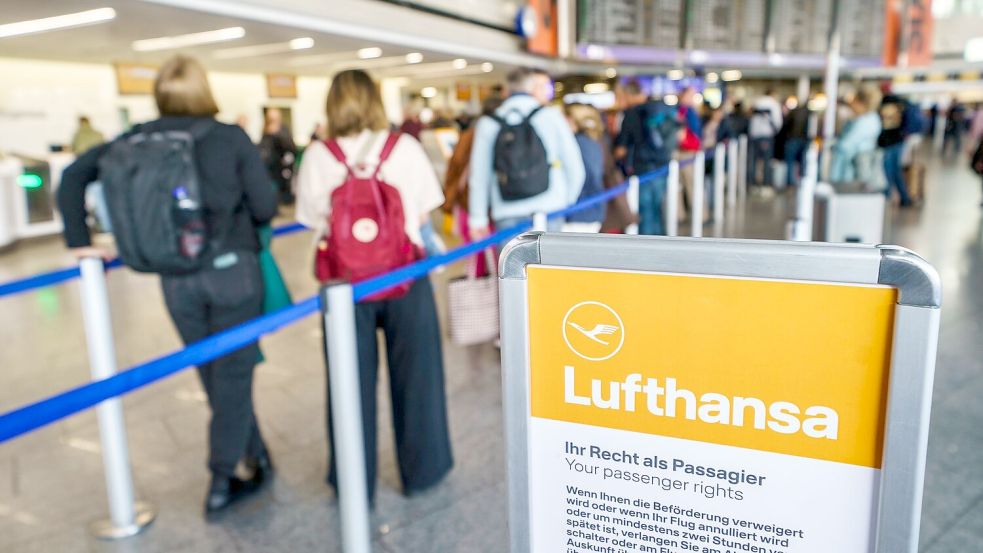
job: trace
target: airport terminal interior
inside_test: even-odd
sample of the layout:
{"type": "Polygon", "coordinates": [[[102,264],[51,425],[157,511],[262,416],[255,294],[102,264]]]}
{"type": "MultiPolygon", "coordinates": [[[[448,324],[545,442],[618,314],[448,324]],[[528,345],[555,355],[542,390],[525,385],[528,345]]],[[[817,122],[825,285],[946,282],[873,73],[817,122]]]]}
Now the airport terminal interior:
{"type": "Polygon", "coordinates": [[[963,553],[983,551],[983,2],[973,0],[344,0],[5,0],[0,11],[0,517],[0,552],[173,553],[181,552],[576,553],[600,552],[963,553]],[[180,186],[154,181],[133,157],[124,174],[113,164],[180,135],[199,145],[180,186]],[[209,260],[184,271],[135,270],[133,247],[147,227],[169,237],[168,255],[209,260]],[[780,314],[704,293],[689,277],[752,297],[773,285],[780,314]],[[359,445],[368,413],[377,445],[374,494],[351,482],[364,471],[359,445]],[[537,328],[554,304],[579,295],[587,273],[601,279],[583,301],[555,318],[563,340],[537,328]],[[121,180],[166,188],[166,202],[120,202],[121,180]],[[574,383],[574,366],[610,368],[623,384],[574,383]],[[903,247],[904,279],[886,281],[883,244],[903,247]],[[606,308],[615,318],[581,327],[567,321],[583,305],[606,308]],[[213,117],[225,125],[169,134],[149,130],[162,115],[168,131],[187,131],[182,121],[213,117]],[[328,378],[340,490],[329,478],[328,378]],[[367,360],[378,360],[377,405],[365,408],[367,360]],[[240,334],[264,327],[240,343],[193,344],[211,333],[240,334]],[[582,237],[572,262],[560,263],[558,236],[582,237]],[[219,253],[213,225],[228,223],[225,241],[245,244],[237,253],[219,253]],[[378,284],[409,262],[418,270],[391,289],[378,284]],[[603,481],[574,469],[573,456],[603,468],[603,481]],[[680,488],[716,479],[717,493],[681,493],[680,488]],[[549,290],[543,274],[560,267],[563,293],[549,290]],[[106,253],[105,273],[73,269],[96,258],[106,253]],[[357,301],[318,296],[328,281],[357,301]],[[187,316],[196,309],[210,322],[196,335],[187,316]],[[600,299],[630,297],[622,317],[600,299]],[[139,219],[153,211],[170,234],[139,219]],[[925,331],[909,333],[915,317],[926,316],[925,331]],[[381,138],[399,133],[390,158],[381,138]],[[556,376],[540,377],[540,366],[556,365],[556,376]],[[612,284],[638,276],[636,289],[612,284]],[[655,365],[623,368],[629,358],[655,365]],[[888,290],[887,307],[871,298],[888,290]],[[231,447],[231,465],[216,461],[231,447]]]}

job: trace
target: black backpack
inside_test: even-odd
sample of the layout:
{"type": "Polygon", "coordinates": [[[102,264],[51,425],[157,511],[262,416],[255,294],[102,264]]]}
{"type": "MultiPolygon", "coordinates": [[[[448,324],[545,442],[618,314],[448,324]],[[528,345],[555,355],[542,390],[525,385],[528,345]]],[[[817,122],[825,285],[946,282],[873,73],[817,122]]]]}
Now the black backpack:
{"type": "Polygon", "coordinates": [[[116,140],[99,162],[99,179],[103,184],[117,249],[124,264],[138,272],[169,274],[187,274],[201,269],[208,253],[215,249],[215,244],[210,244],[203,212],[200,180],[195,162],[194,144],[208,133],[216,124],[213,119],[196,123],[189,131],[155,130],[152,124],[139,128],[137,133],[116,140]]]}
{"type": "Polygon", "coordinates": [[[500,124],[500,130],[494,146],[494,168],[497,178],[502,199],[508,201],[523,200],[540,194],[548,190],[550,165],[544,144],[532,125],[530,120],[543,108],[537,107],[515,125],[509,124],[505,119],[493,114],[489,116],[500,124]]]}

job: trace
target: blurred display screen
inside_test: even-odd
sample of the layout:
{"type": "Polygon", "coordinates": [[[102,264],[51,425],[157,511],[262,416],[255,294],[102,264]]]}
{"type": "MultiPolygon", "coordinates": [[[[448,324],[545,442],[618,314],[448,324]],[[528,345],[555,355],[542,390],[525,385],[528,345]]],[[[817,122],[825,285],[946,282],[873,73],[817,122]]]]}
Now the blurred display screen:
{"type": "Polygon", "coordinates": [[[884,40],[886,0],[866,0],[862,2],[841,2],[839,8],[839,27],[841,34],[841,49],[843,55],[870,58],[881,58],[884,40]]]}
{"type": "Polygon", "coordinates": [[[643,45],[661,48],[674,49],[680,47],[683,10],[683,0],[579,0],[578,5],[578,41],[583,42],[610,44],[643,45]]]}
{"type": "MultiPolygon", "coordinates": [[[[583,45],[608,45],[616,51],[618,46],[637,46],[663,50],[679,49],[737,53],[745,52],[764,55],[767,41],[774,46],[773,53],[821,56],[826,53],[834,12],[834,0],[643,0],[578,0],[578,42],[583,45]]],[[[839,19],[842,41],[843,55],[858,58],[880,58],[884,39],[886,0],[865,0],[861,2],[840,1],[839,19]]]]}
{"type": "Polygon", "coordinates": [[[772,20],[776,51],[783,53],[812,54],[821,54],[827,51],[829,33],[833,12],[833,0],[784,0],[773,3],[772,20]]]}
{"type": "Polygon", "coordinates": [[[664,75],[651,75],[649,76],[641,76],[621,77],[620,82],[622,87],[632,82],[637,83],[642,91],[648,96],[656,98],[672,94],[677,95],[685,89],[689,87],[693,88],[698,92],[703,92],[706,86],[702,77],[688,76],[678,80],[671,79],[664,75]]]}
{"type": "Polygon", "coordinates": [[[688,35],[691,48],[711,50],[740,51],[763,51],[768,0],[691,0],[688,4],[688,35]]]}

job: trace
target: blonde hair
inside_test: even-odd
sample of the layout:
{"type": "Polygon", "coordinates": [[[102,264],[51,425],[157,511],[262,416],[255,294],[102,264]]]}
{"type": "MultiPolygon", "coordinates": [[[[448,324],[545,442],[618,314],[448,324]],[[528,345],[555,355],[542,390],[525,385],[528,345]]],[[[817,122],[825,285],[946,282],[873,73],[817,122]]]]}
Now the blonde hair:
{"type": "Polygon", "coordinates": [[[879,106],[881,102],[882,96],[881,92],[874,86],[869,84],[862,84],[859,88],[854,97],[854,100],[863,107],[865,112],[875,111],[879,106]]]}
{"type": "Polygon", "coordinates": [[[206,71],[198,61],[188,56],[177,55],[167,61],[160,69],[154,84],[154,96],[160,115],[214,116],[219,111],[211,91],[206,71]]]}
{"type": "Polygon", "coordinates": [[[376,84],[366,72],[357,70],[347,70],[337,74],[332,81],[326,102],[327,134],[329,138],[335,138],[353,135],[367,129],[375,131],[385,130],[389,127],[379,90],[376,84]]]}
{"type": "Polygon", "coordinates": [[[576,132],[584,134],[596,141],[600,141],[603,135],[602,121],[598,110],[592,106],[585,104],[567,104],[565,107],[565,113],[572,121],[576,128],[576,132]]]}

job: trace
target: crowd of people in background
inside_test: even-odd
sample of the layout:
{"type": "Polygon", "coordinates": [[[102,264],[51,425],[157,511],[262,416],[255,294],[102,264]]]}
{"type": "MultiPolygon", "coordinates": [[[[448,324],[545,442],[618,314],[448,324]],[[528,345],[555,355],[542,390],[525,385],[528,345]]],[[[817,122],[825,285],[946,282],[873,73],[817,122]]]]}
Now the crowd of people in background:
{"type": "MultiPolygon", "coordinates": [[[[177,56],[162,66],[153,89],[160,119],[139,125],[109,142],[82,117],[71,146],[79,159],[64,172],[58,194],[67,244],[78,258],[110,255],[92,245],[85,198],[88,190],[107,184],[101,210],[111,212],[118,244],[125,235],[138,237],[122,254],[124,263],[159,273],[168,310],[182,339],[188,344],[277,308],[271,305],[269,223],[281,205],[295,204],[295,218],[318,235],[314,274],[319,281],[364,279],[441,251],[431,220],[438,207],[450,218],[462,239],[475,241],[541,213],[560,210],[598,194],[634,175],[649,181],[639,189],[637,216],[631,213],[623,196],[548,222],[548,229],[587,232],[623,232],[632,224],[644,235],[665,234],[666,173],[658,170],[674,159],[687,162],[699,151],[746,134],[749,138],[747,181],[759,191],[800,184],[805,153],[816,132],[805,98],[780,101],[771,90],[749,101],[733,99],[713,108],[691,88],[654,98],[636,81],[625,82],[618,107],[602,111],[588,104],[557,101],[552,77],[539,69],[518,68],[482,102],[480,115],[440,113],[425,123],[419,111],[410,110],[398,128],[387,118],[377,84],[361,69],[336,74],[325,102],[326,125],[315,129],[307,146],[298,148],[281,109],[265,109],[262,139],[254,145],[241,127],[215,122],[218,111],[204,69],[194,59],[177,56]],[[452,127],[461,131],[441,182],[420,140],[427,127],[452,127]],[[188,166],[180,166],[181,186],[154,180],[155,173],[173,172],[181,162],[153,144],[168,140],[194,154],[188,166]],[[160,189],[135,203],[118,201],[120,173],[160,189]],[[776,179],[772,160],[784,161],[785,173],[776,179]]],[[[385,338],[399,467],[406,495],[417,494],[439,483],[453,466],[446,411],[442,346],[432,284],[427,277],[361,301],[355,309],[369,495],[375,491],[378,348],[376,333],[381,329],[385,338]]],[[[211,408],[208,466],[213,476],[204,502],[207,513],[217,512],[258,489],[274,470],[252,402],[253,371],[262,354],[255,343],[197,368],[211,408]]],[[[903,167],[906,147],[937,123],[906,99],[863,85],[839,106],[847,114],[831,150],[831,181],[872,181],[878,168],[875,154],[880,151],[887,195],[897,192],[902,207],[914,203],[903,167]]],[[[983,137],[983,110],[970,117],[962,105],[953,101],[945,115],[945,151],[959,154],[966,126],[983,175],[983,159],[976,146],[983,137]]],[[[691,216],[694,183],[691,163],[680,171],[681,217],[691,216]]],[[[336,486],[333,455],[326,479],[336,486]]]]}

